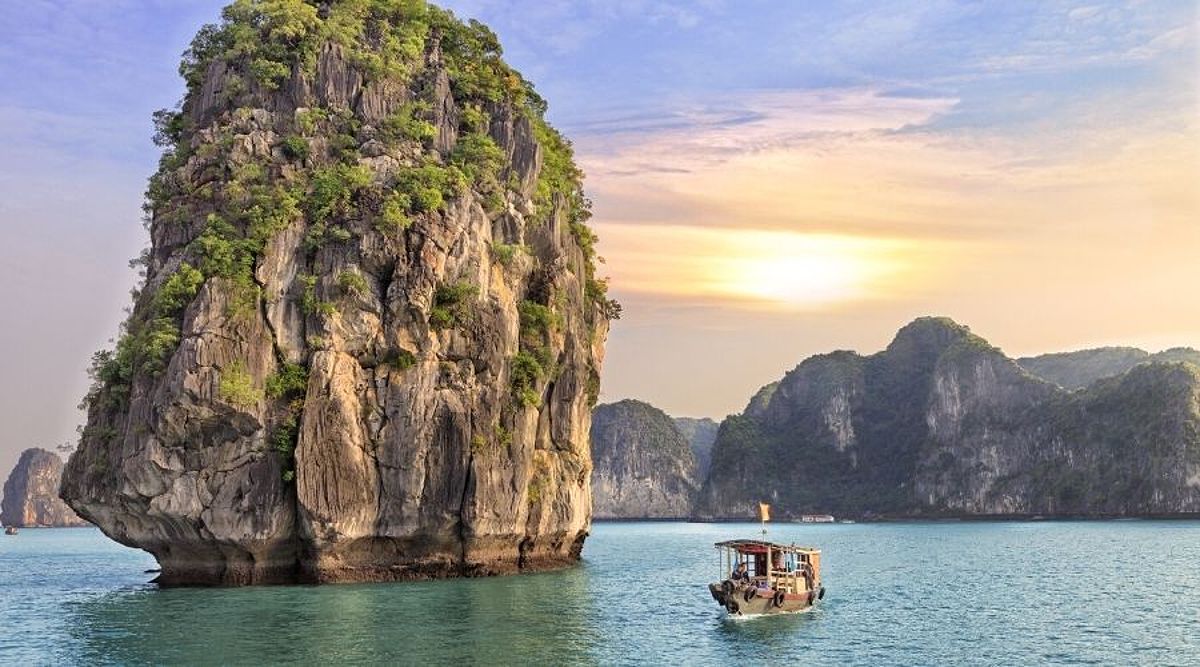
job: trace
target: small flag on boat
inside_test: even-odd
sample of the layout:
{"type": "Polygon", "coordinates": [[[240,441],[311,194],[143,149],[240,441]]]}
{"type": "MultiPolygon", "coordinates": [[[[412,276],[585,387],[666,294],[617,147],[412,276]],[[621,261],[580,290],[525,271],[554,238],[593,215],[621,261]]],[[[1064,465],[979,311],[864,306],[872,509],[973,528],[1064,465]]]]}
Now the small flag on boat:
{"type": "Polygon", "coordinates": [[[765,503],[760,502],[758,506],[758,512],[760,521],[765,522],[770,521],[770,505],[765,503]]]}

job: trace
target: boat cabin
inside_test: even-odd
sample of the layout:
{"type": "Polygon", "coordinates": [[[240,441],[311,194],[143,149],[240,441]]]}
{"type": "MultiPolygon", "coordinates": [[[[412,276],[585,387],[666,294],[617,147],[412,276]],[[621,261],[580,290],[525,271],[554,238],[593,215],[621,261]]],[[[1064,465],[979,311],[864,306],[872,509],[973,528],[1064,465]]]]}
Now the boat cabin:
{"type": "Polygon", "coordinates": [[[778,544],[756,540],[732,540],[715,544],[720,560],[720,579],[728,579],[739,563],[746,563],[751,584],[782,591],[788,594],[797,594],[816,590],[820,584],[820,550],[812,548],[778,544]]]}

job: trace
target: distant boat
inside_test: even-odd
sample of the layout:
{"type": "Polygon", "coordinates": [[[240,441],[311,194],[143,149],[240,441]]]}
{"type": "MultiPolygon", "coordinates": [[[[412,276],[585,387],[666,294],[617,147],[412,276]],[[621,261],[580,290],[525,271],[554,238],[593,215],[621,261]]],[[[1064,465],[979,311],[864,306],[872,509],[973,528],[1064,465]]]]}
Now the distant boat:
{"type": "Polygon", "coordinates": [[[18,535],[18,528],[14,526],[8,526],[5,530],[5,535],[18,535]]]}
{"type": "Polygon", "coordinates": [[[848,519],[844,519],[839,522],[839,523],[844,524],[854,524],[857,522],[854,520],[848,519]]]}
{"type": "Polygon", "coordinates": [[[835,517],[827,514],[823,514],[821,515],[802,515],[800,519],[800,523],[835,523],[835,517]]]}

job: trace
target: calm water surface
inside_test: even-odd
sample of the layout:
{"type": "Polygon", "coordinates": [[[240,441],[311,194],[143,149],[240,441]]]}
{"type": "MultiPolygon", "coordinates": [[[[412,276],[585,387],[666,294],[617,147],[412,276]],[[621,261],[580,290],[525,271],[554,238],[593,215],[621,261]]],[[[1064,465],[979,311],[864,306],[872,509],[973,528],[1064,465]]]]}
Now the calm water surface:
{"type": "Polygon", "coordinates": [[[16,537],[0,537],[0,664],[254,664],[263,662],[433,664],[781,664],[785,663],[874,665],[1025,664],[1200,665],[1200,522],[1086,522],[875,524],[771,527],[771,539],[816,545],[824,550],[826,601],[812,613],[736,621],[725,618],[704,587],[718,575],[714,540],[757,535],[757,525],[659,523],[597,524],[587,544],[583,565],[565,572],[505,578],[378,585],[162,590],[146,583],[154,563],[147,555],[115,545],[93,529],[26,530],[16,537]]]}

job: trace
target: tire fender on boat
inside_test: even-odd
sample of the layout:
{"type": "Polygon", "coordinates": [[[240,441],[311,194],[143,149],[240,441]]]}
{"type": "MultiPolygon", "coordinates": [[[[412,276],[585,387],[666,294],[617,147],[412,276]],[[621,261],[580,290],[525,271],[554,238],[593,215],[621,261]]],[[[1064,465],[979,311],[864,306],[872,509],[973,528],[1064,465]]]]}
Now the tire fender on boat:
{"type": "Polygon", "coordinates": [[[735,599],[728,599],[725,606],[727,611],[731,614],[736,614],[740,612],[740,607],[735,599]]]}
{"type": "Polygon", "coordinates": [[[784,605],[785,599],[785,595],[783,591],[776,591],[773,597],[773,603],[775,607],[780,608],[784,605]]]}
{"type": "Polygon", "coordinates": [[[755,588],[751,587],[744,592],[743,598],[746,602],[750,602],[755,597],[757,593],[755,588]]]}
{"type": "Polygon", "coordinates": [[[823,586],[819,588],[818,599],[823,599],[825,595],[825,587],[823,586]]]}
{"type": "Polygon", "coordinates": [[[724,594],[728,595],[733,592],[734,588],[734,584],[731,580],[727,579],[722,582],[721,587],[724,594]]]}

